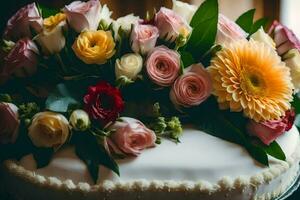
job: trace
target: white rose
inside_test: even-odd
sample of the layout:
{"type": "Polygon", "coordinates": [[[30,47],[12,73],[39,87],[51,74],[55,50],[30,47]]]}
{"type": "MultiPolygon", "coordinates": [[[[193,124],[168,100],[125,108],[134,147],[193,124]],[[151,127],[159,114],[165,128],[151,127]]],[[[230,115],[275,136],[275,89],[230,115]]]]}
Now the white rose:
{"type": "Polygon", "coordinates": [[[189,23],[191,22],[192,18],[195,13],[197,9],[197,6],[188,4],[189,3],[182,2],[177,0],[173,0],[173,6],[172,10],[174,11],[187,21],[189,23]]]}
{"type": "Polygon", "coordinates": [[[70,121],[69,119],[70,124],[75,130],[80,131],[84,131],[88,129],[90,125],[91,121],[90,123],[89,115],[83,110],[76,110],[74,111],[73,111],[70,117],[70,121]]]}
{"type": "Polygon", "coordinates": [[[119,39],[118,32],[120,27],[126,34],[129,34],[131,30],[132,25],[137,24],[139,24],[138,23],[140,19],[139,17],[132,15],[134,14],[130,14],[123,17],[118,18],[117,20],[113,22],[113,28],[115,35],[115,39],[119,39]]]}
{"type": "Polygon", "coordinates": [[[129,79],[131,80],[135,80],[136,79],[138,74],[141,72],[143,64],[143,60],[141,56],[139,54],[129,53],[131,54],[126,54],[121,57],[121,59],[117,59],[115,65],[115,70],[116,78],[118,79],[124,76],[129,79]]]}
{"type": "Polygon", "coordinates": [[[66,22],[61,22],[59,25],[52,30],[50,31],[44,30],[43,32],[36,36],[35,40],[36,40],[38,44],[42,47],[42,50],[45,55],[49,55],[59,53],[65,46],[66,40],[63,33],[63,28],[66,24],[66,22]]]}
{"type": "Polygon", "coordinates": [[[260,29],[253,34],[252,33],[251,39],[256,40],[254,41],[262,42],[266,44],[272,48],[273,49],[277,48],[276,47],[275,43],[271,37],[266,33],[265,32],[263,28],[261,27],[260,29]]]}
{"type": "Polygon", "coordinates": [[[52,148],[52,147],[56,149],[63,145],[67,140],[69,136],[69,124],[66,118],[62,115],[57,113],[49,112],[42,112],[37,114],[33,117],[33,118],[32,122],[28,130],[28,135],[34,145],[37,147],[52,148]]]}
{"type": "Polygon", "coordinates": [[[295,89],[295,93],[299,92],[300,88],[300,54],[298,50],[296,49],[290,49],[285,55],[284,53],[283,59],[286,64],[290,69],[292,79],[292,83],[293,83],[295,89]]]}
{"type": "Polygon", "coordinates": [[[111,24],[113,20],[111,19],[112,11],[110,11],[106,4],[102,7],[100,14],[100,18],[102,22],[102,20],[108,25],[110,25],[111,24]]]}

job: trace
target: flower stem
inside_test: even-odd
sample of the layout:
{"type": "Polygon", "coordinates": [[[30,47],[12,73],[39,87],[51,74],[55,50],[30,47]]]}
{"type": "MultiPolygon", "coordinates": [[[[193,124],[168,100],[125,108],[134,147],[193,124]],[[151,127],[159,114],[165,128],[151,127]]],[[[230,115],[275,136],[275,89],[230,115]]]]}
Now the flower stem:
{"type": "Polygon", "coordinates": [[[55,56],[58,62],[59,63],[63,73],[66,74],[67,74],[68,70],[61,57],[59,53],[58,53],[56,54],[55,55],[55,56]]]}

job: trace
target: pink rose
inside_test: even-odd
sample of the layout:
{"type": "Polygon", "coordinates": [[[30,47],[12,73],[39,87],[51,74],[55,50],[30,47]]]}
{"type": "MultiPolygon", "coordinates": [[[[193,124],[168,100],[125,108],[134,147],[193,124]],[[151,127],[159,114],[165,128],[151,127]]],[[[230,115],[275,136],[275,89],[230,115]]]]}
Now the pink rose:
{"type": "Polygon", "coordinates": [[[99,0],[92,0],[85,2],[79,1],[75,1],[70,4],[65,6],[64,11],[64,12],[67,16],[67,18],[68,22],[73,29],[77,32],[81,32],[85,29],[90,30],[97,30],[101,17],[101,5],[99,0]]]}
{"type": "Polygon", "coordinates": [[[221,14],[219,16],[218,24],[218,28],[216,38],[216,44],[225,45],[231,42],[241,39],[246,39],[246,38],[248,34],[238,25],[233,21],[229,19],[225,16],[221,14]]]}
{"type": "Polygon", "coordinates": [[[14,104],[8,103],[0,103],[0,144],[15,143],[16,139],[17,139],[20,122],[19,120],[18,109],[14,104]]]}
{"type": "Polygon", "coordinates": [[[5,75],[9,76],[13,74],[18,77],[25,77],[33,75],[36,72],[38,63],[38,56],[39,52],[37,47],[34,42],[27,38],[26,39],[22,39],[18,41],[10,52],[4,59],[4,67],[2,73],[4,75],[5,75]]]}
{"type": "Polygon", "coordinates": [[[162,7],[155,17],[155,25],[158,27],[159,31],[160,38],[171,42],[175,41],[177,37],[181,34],[182,36],[187,37],[189,36],[192,30],[192,29],[186,21],[179,15],[172,10],[162,7]]]}
{"type": "Polygon", "coordinates": [[[111,136],[108,140],[108,145],[111,150],[116,153],[123,153],[132,155],[137,156],[142,152],[140,151],[150,147],[155,147],[156,136],[154,132],[146,127],[143,123],[135,119],[126,117],[122,117],[120,121],[116,121],[110,128],[110,130],[114,131],[111,136]]]}
{"type": "Polygon", "coordinates": [[[149,25],[144,25],[136,24],[133,29],[131,33],[131,41],[132,45],[131,46],[133,51],[136,53],[146,54],[154,48],[156,44],[157,38],[158,40],[159,34],[158,30],[155,26],[149,25]]]}
{"type": "Polygon", "coordinates": [[[43,21],[40,15],[35,3],[34,3],[27,5],[19,10],[18,9],[17,13],[8,20],[6,28],[4,32],[4,38],[15,41],[20,40],[18,39],[26,37],[31,38],[32,36],[31,29],[35,30],[38,33],[42,31],[42,27],[43,21]]]}
{"type": "Polygon", "coordinates": [[[249,134],[258,137],[264,144],[268,145],[278,138],[278,137],[291,129],[293,125],[295,118],[295,114],[294,110],[290,110],[288,111],[287,111],[285,116],[278,120],[275,120],[264,122],[259,123],[254,121],[255,120],[250,120],[247,125],[247,130],[249,134]]]}
{"type": "Polygon", "coordinates": [[[281,24],[277,21],[274,21],[269,31],[269,33],[273,38],[276,44],[277,51],[279,55],[282,55],[286,53],[290,50],[292,49],[296,49],[300,50],[300,42],[293,32],[292,30],[281,24]]]}
{"type": "Polygon", "coordinates": [[[180,55],[175,51],[168,48],[164,46],[160,46],[155,48],[149,54],[146,63],[146,70],[149,77],[152,81],[158,85],[163,86],[169,86],[175,81],[179,74],[180,68],[180,55]]]}
{"type": "Polygon", "coordinates": [[[174,105],[177,106],[181,106],[185,107],[196,106],[200,104],[204,101],[211,95],[212,89],[212,82],[210,77],[208,73],[203,66],[199,63],[200,64],[195,64],[185,69],[185,70],[184,74],[177,79],[174,84],[170,92],[170,98],[174,105]]]}

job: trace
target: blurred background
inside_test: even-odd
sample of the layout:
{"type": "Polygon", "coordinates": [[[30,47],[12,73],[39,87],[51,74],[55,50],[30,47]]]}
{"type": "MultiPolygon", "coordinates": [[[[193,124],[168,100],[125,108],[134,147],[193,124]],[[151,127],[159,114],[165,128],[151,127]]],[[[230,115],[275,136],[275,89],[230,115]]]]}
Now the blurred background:
{"type": "MultiPolygon", "coordinates": [[[[219,0],[221,12],[226,15],[232,19],[235,19],[243,12],[252,8],[256,8],[256,18],[264,16],[268,17],[271,20],[276,19],[281,21],[288,26],[293,29],[298,36],[300,36],[299,16],[300,14],[300,0],[219,0]]],[[[117,17],[134,12],[136,14],[141,16],[144,15],[146,10],[151,10],[155,7],[158,8],[163,5],[169,7],[172,5],[172,0],[99,0],[104,4],[108,4],[109,8],[114,11],[113,17],[117,17]]],[[[2,31],[5,25],[7,20],[17,9],[26,4],[35,0],[7,0],[5,4],[0,7],[1,18],[0,19],[0,30],[2,31]]],[[[48,6],[56,7],[60,8],[67,3],[71,2],[73,0],[36,0],[38,2],[48,6]]],[[[182,0],[196,5],[200,5],[203,0],[182,0]]]]}

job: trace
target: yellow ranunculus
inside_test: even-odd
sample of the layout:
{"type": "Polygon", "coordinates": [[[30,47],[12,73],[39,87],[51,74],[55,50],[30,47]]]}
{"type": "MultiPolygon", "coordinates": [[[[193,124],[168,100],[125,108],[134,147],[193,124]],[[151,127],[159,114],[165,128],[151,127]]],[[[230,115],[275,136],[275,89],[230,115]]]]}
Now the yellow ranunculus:
{"type": "Polygon", "coordinates": [[[62,13],[59,13],[53,16],[47,17],[49,18],[44,19],[43,24],[44,28],[48,31],[50,31],[56,27],[59,23],[66,20],[66,15],[62,13]]]}
{"type": "Polygon", "coordinates": [[[114,55],[115,51],[115,43],[112,36],[111,32],[109,31],[97,30],[99,31],[86,31],[81,33],[78,37],[74,43],[72,47],[77,57],[87,64],[103,64],[114,55]]]}

